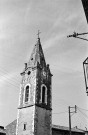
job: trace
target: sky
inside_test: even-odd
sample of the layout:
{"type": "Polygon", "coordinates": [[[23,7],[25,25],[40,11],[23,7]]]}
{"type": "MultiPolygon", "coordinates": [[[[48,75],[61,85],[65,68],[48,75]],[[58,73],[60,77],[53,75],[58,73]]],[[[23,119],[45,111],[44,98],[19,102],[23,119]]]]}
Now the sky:
{"type": "MultiPolygon", "coordinates": [[[[21,79],[20,73],[24,70],[24,63],[28,61],[32,52],[33,48],[37,41],[37,34],[39,29],[41,31],[40,38],[45,57],[47,64],[50,64],[50,68],[53,75],[52,82],[52,123],[58,125],[65,126],[69,126],[68,113],[68,106],[74,107],[76,105],[79,107],[76,112],[71,118],[72,127],[78,126],[80,128],[85,129],[86,126],[88,130],[88,97],[86,92],[83,69],[83,62],[88,56],[88,42],[79,39],[71,38],[67,38],[67,35],[71,34],[75,31],[80,33],[83,32],[88,32],[88,27],[82,5],[81,0],[36,0],[0,0],[0,125],[5,126],[17,118],[17,111],[19,96],[20,85],[21,79]]],[[[84,38],[88,38],[87,34],[84,38]]],[[[73,111],[75,110],[70,110],[73,111]]]]}

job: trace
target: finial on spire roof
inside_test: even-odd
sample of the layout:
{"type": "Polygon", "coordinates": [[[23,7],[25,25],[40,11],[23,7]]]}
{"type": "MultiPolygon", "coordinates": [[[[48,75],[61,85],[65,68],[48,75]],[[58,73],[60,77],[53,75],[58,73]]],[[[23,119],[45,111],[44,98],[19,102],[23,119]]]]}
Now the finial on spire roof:
{"type": "Polygon", "coordinates": [[[38,33],[37,36],[38,34],[38,39],[40,39],[39,34],[41,33],[38,29],[38,33]]]}

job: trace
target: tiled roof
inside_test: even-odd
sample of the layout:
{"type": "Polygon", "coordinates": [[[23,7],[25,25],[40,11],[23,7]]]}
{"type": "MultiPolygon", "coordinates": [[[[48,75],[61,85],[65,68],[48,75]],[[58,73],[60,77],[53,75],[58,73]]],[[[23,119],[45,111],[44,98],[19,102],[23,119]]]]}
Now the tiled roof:
{"type": "Polygon", "coordinates": [[[14,121],[6,126],[6,135],[16,135],[16,126],[17,120],[14,120],[14,121]]]}
{"type": "MultiPolygon", "coordinates": [[[[52,129],[62,130],[69,131],[69,127],[62,126],[56,125],[52,125],[52,129]]],[[[86,132],[84,130],[76,128],[72,128],[71,131],[74,132],[86,132]]]]}

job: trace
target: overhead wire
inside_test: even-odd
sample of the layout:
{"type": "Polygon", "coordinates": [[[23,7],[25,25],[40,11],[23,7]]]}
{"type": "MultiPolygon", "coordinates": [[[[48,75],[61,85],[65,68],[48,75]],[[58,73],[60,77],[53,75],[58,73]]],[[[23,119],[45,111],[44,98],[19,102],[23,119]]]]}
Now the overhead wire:
{"type": "MultiPolygon", "coordinates": [[[[8,74],[9,72],[5,69],[0,68],[1,72],[5,73],[3,74],[8,74]]],[[[16,75],[17,77],[16,79],[18,82],[17,78],[20,76],[16,75]]]]}
{"type": "Polygon", "coordinates": [[[1,77],[6,78],[5,82],[6,81],[11,85],[16,87],[19,88],[18,85],[20,85],[20,82],[17,78],[19,77],[16,75],[17,76],[16,79],[11,78],[10,80],[9,77],[9,73],[6,69],[2,68],[4,69],[0,68],[1,72],[1,74],[0,72],[1,77]],[[5,76],[6,73],[8,76],[5,76]]]}
{"type": "Polygon", "coordinates": [[[4,79],[5,77],[5,81],[6,81],[10,84],[18,88],[17,84],[16,86],[15,83],[18,84],[15,82],[14,84],[14,81],[9,80],[9,78],[5,76],[3,76],[0,74],[4,79]]]}
{"type": "Polygon", "coordinates": [[[15,80],[9,79],[9,74],[8,77],[4,75],[3,76],[0,72],[1,77],[4,79],[5,78],[6,79],[5,82],[7,80],[13,83],[13,84],[17,84],[17,82],[13,81],[15,80]]]}
{"type": "Polygon", "coordinates": [[[9,84],[15,87],[19,88],[19,87],[13,84],[7,80],[6,80],[9,84]]]}
{"type": "MultiPolygon", "coordinates": [[[[75,120],[73,117],[72,122],[73,120],[72,125],[76,126],[80,125],[79,126],[82,124],[83,125],[85,125],[86,122],[87,124],[86,117],[88,118],[87,115],[80,111],[82,110],[78,109],[78,106],[77,108],[78,110],[75,116],[75,120]],[[80,115],[81,115],[81,116],[80,117],[80,115]]],[[[83,108],[82,107],[82,109],[83,109],[83,108]]],[[[85,108],[85,110],[86,110],[86,109],[85,108]]],[[[85,128],[86,127],[84,127],[84,128],[85,128]]],[[[83,127],[83,126],[82,126],[82,127],[83,127]]]]}
{"type": "Polygon", "coordinates": [[[74,113],[74,118],[73,116],[71,120],[72,122],[72,126],[75,127],[75,126],[79,126],[80,120],[80,116],[79,118],[77,112],[75,115],[74,113]]]}
{"type": "Polygon", "coordinates": [[[12,79],[9,79],[9,74],[8,77],[5,76],[0,73],[0,77],[6,78],[5,79],[5,81],[8,81],[14,84],[20,84],[12,79]]]}
{"type": "Polygon", "coordinates": [[[88,116],[83,112],[79,109],[78,110],[88,119],[88,116]]]}
{"type": "Polygon", "coordinates": [[[87,120],[85,116],[84,118],[84,115],[80,112],[79,111],[79,116],[80,120],[84,122],[84,124],[86,120],[87,120]]]}
{"type": "Polygon", "coordinates": [[[80,127],[81,125],[85,125],[84,128],[86,126],[87,122],[87,120],[85,116],[79,111],[78,112],[78,117],[80,121],[79,122],[80,127]]]}
{"type": "Polygon", "coordinates": [[[82,117],[84,118],[85,120],[87,120],[86,118],[88,118],[88,116],[83,112],[82,111],[88,111],[88,110],[85,109],[83,108],[80,108],[77,106],[78,111],[79,113],[82,117],[80,117],[82,119],[82,117]],[[81,111],[81,110],[83,110],[81,111]]]}
{"type": "Polygon", "coordinates": [[[80,110],[88,111],[87,109],[84,109],[77,106],[77,108],[82,109],[80,110]]]}
{"type": "Polygon", "coordinates": [[[83,123],[83,125],[85,125],[86,126],[86,124],[88,124],[88,116],[83,112],[82,111],[87,111],[86,109],[83,109],[83,108],[79,109],[79,107],[77,107],[79,113],[79,117],[81,122],[80,124],[81,126],[81,123],[83,123]],[[83,110],[81,111],[81,110],[83,110]],[[81,116],[80,116],[81,115],[81,116]]]}

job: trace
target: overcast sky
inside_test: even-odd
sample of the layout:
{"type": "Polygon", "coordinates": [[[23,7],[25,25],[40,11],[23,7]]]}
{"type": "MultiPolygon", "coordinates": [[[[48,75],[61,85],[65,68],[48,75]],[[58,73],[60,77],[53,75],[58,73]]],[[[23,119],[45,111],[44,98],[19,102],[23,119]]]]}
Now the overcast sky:
{"type": "Polygon", "coordinates": [[[24,63],[28,61],[30,57],[33,48],[37,40],[37,34],[38,28],[41,32],[41,36],[40,34],[42,47],[43,48],[47,64],[50,64],[51,71],[53,75],[52,86],[53,94],[53,124],[56,124],[64,126],[68,126],[68,106],[74,107],[76,105],[81,108],[86,109],[86,110],[77,110],[77,113],[72,116],[72,127],[78,126],[79,128],[83,128],[88,127],[88,116],[87,112],[88,108],[88,98],[86,93],[82,63],[88,55],[88,42],[82,40],[71,38],[67,38],[67,35],[71,34],[75,31],[80,33],[81,32],[88,32],[88,27],[82,5],[81,0],[0,0],[0,125],[5,126],[17,118],[17,110],[19,93],[19,89],[21,78],[20,74],[24,68],[24,63]],[[55,115],[54,113],[59,113],[55,115]]]}

